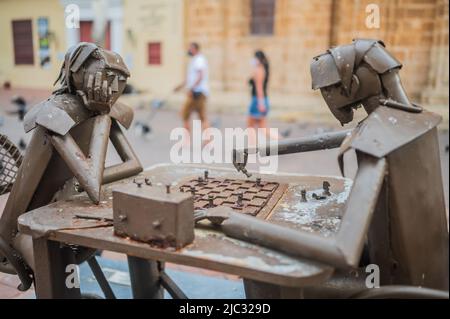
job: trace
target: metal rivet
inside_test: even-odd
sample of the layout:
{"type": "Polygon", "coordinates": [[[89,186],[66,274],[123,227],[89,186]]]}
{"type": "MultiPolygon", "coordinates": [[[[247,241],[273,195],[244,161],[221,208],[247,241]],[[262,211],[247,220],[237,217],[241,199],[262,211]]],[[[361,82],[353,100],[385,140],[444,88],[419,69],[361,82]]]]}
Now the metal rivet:
{"type": "Polygon", "coordinates": [[[138,186],[136,187],[140,187],[138,188],[142,187],[143,182],[141,181],[143,180],[139,179],[136,178],[132,181],[138,186]]]}
{"type": "Polygon", "coordinates": [[[330,188],[331,185],[330,184],[328,181],[323,181],[323,194],[327,196],[330,196],[331,195],[330,188]]]}
{"type": "Polygon", "coordinates": [[[312,197],[317,200],[322,200],[326,198],[327,197],[320,195],[316,195],[318,194],[314,193],[313,192],[312,197]]]}
{"type": "Polygon", "coordinates": [[[208,203],[209,207],[214,207],[214,201],[213,203],[214,199],[214,196],[212,195],[208,195],[208,199],[209,205],[208,203]]]}
{"type": "Polygon", "coordinates": [[[243,202],[242,204],[243,198],[243,193],[241,192],[237,194],[237,205],[239,206],[243,206],[243,202]]]}
{"type": "Polygon", "coordinates": [[[305,189],[302,189],[301,192],[301,201],[303,202],[307,202],[307,199],[306,195],[307,193],[305,189]]]}
{"type": "Polygon", "coordinates": [[[159,220],[155,220],[152,224],[153,228],[158,229],[161,227],[161,222],[159,220]]]}

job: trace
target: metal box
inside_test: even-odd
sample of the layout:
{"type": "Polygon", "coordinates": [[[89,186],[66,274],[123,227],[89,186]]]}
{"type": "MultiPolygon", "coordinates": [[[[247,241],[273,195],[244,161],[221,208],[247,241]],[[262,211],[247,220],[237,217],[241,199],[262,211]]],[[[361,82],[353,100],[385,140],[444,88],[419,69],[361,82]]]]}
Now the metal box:
{"type": "Polygon", "coordinates": [[[176,191],[172,192],[164,188],[145,185],[138,185],[134,183],[118,187],[113,190],[113,206],[114,230],[116,235],[150,243],[162,247],[166,247],[170,246],[180,248],[194,241],[194,216],[193,197],[188,193],[184,193],[176,191]]]}

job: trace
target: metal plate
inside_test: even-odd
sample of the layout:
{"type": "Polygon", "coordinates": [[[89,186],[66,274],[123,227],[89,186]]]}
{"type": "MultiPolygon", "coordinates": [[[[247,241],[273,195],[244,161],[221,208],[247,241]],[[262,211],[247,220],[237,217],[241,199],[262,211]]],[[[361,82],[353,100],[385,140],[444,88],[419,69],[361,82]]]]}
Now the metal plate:
{"type": "Polygon", "coordinates": [[[201,178],[190,178],[180,186],[180,192],[191,192],[194,196],[194,210],[200,210],[220,206],[226,206],[231,207],[235,210],[242,213],[263,218],[267,216],[284,193],[287,187],[287,184],[281,184],[276,182],[224,178],[209,178],[205,179],[201,178]]]}
{"type": "Polygon", "coordinates": [[[17,174],[23,158],[18,148],[4,135],[0,134],[0,195],[4,194],[10,191],[16,179],[17,174]]]}
{"type": "MultiPolygon", "coordinates": [[[[103,201],[98,205],[93,205],[86,194],[80,194],[67,200],[54,203],[22,215],[19,219],[19,231],[35,236],[47,236],[51,240],[94,248],[119,252],[134,256],[215,270],[256,280],[291,287],[309,285],[326,280],[332,273],[331,267],[305,259],[291,257],[271,249],[229,238],[219,231],[213,229],[195,228],[195,242],[179,250],[171,248],[163,249],[129,239],[115,236],[111,225],[112,211],[112,189],[121,184],[132,182],[132,178],[104,186],[102,190],[103,201]]],[[[266,219],[293,228],[303,228],[318,219],[324,223],[329,218],[342,213],[348,194],[350,180],[345,178],[282,174],[255,174],[265,181],[288,185],[287,193],[280,198],[266,219]],[[333,195],[326,200],[316,202],[298,203],[298,197],[302,188],[308,191],[308,199],[312,191],[320,190],[325,179],[330,182],[333,195]],[[304,218],[295,218],[305,213],[304,218]]],[[[213,166],[161,164],[154,166],[140,175],[149,178],[154,186],[163,188],[168,184],[179,186],[194,176],[203,176],[205,169],[209,169],[209,175],[214,178],[240,180],[243,175],[232,169],[213,166]]],[[[327,229],[331,234],[339,227],[339,223],[335,223],[332,231],[327,229]]],[[[319,229],[311,228],[312,232],[322,233],[319,229]]]]}

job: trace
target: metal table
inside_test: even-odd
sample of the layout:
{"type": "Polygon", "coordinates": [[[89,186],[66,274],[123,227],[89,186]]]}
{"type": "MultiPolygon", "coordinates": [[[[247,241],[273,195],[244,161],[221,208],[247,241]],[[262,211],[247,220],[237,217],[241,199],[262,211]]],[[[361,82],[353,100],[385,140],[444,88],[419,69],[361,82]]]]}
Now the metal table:
{"type": "MultiPolygon", "coordinates": [[[[260,246],[229,238],[214,229],[201,227],[195,229],[195,242],[181,249],[159,248],[150,245],[114,235],[112,223],[112,189],[119,184],[132,182],[133,178],[124,180],[103,186],[101,203],[94,206],[85,193],[74,195],[65,200],[53,203],[29,212],[19,217],[19,231],[32,236],[34,249],[36,292],[38,298],[80,297],[80,289],[68,289],[65,284],[67,264],[74,263],[73,254],[68,253],[68,244],[123,253],[128,256],[133,296],[137,298],[161,297],[158,275],[164,262],[168,262],[213,270],[240,276],[244,279],[247,297],[301,297],[301,287],[319,283],[329,278],[334,268],[308,260],[292,257],[260,246]]],[[[351,180],[343,178],[281,174],[274,175],[258,174],[263,179],[288,184],[288,188],[270,213],[265,218],[273,222],[296,228],[319,233],[324,236],[332,236],[337,231],[341,217],[351,186],[351,180]],[[311,193],[321,191],[324,179],[330,182],[332,195],[324,200],[313,200],[311,193]],[[308,202],[300,202],[302,188],[308,191],[308,202]]],[[[150,168],[139,175],[150,178],[154,186],[163,186],[169,183],[176,184],[190,176],[199,176],[208,168],[210,176],[229,178],[246,178],[232,169],[212,166],[161,164],[150,168]]]]}

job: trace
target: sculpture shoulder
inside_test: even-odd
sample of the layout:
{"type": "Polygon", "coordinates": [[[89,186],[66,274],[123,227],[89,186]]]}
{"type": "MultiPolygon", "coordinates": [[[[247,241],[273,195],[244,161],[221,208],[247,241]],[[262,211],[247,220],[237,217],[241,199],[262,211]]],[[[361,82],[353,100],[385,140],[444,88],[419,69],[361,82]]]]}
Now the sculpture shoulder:
{"type": "Polygon", "coordinates": [[[133,120],[134,114],[133,109],[129,106],[128,105],[121,102],[117,101],[112,107],[110,112],[109,115],[116,120],[123,126],[127,129],[130,127],[133,120]]]}
{"type": "Polygon", "coordinates": [[[418,138],[434,128],[439,124],[442,118],[438,115],[434,113],[426,111],[419,113],[413,113],[386,107],[380,106],[356,127],[352,133],[344,142],[341,147],[341,154],[350,148],[360,151],[379,158],[383,157],[418,138]]]}
{"type": "Polygon", "coordinates": [[[65,135],[70,129],[92,116],[92,114],[89,110],[85,108],[81,100],[77,96],[70,94],[58,94],[50,96],[47,100],[41,102],[33,107],[25,116],[24,121],[24,126],[25,132],[29,132],[38,125],[42,126],[55,133],[61,135],[65,135]]]}
{"type": "MultiPolygon", "coordinates": [[[[24,122],[24,126],[25,132],[29,132],[38,125],[42,126],[51,131],[60,135],[65,135],[70,129],[94,115],[94,113],[90,111],[84,106],[82,101],[79,97],[72,94],[65,93],[53,95],[36,105],[25,115],[24,122]]],[[[130,126],[134,116],[132,108],[125,104],[117,101],[112,107],[109,115],[116,120],[123,126],[128,129],[130,126]]]]}

